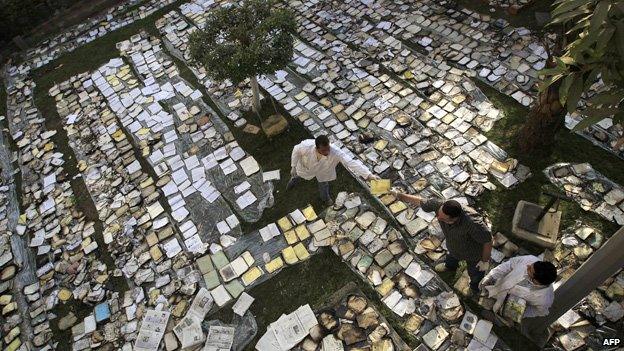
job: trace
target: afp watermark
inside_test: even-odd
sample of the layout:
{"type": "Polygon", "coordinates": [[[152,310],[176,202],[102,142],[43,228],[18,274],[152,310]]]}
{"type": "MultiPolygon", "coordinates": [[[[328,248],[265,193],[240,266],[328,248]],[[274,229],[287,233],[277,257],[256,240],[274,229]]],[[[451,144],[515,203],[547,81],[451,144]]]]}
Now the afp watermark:
{"type": "Polygon", "coordinates": [[[615,349],[624,345],[621,338],[606,338],[602,340],[603,351],[604,350],[610,350],[615,349]]]}

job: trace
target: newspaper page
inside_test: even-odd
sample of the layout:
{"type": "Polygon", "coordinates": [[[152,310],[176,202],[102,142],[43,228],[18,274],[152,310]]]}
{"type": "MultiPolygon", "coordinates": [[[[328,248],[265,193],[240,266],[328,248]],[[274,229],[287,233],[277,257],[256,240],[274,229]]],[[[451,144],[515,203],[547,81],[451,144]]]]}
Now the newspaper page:
{"type": "Polygon", "coordinates": [[[174,327],[174,332],[180,341],[183,349],[191,347],[202,343],[205,339],[204,333],[203,333],[200,320],[196,318],[193,314],[189,313],[174,327]]]}
{"type": "Polygon", "coordinates": [[[171,313],[165,311],[147,310],[146,314],[141,324],[134,348],[135,351],[157,351],[165,331],[170,314],[171,313]]]}
{"type": "Polygon", "coordinates": [[[309,333],[310,329],[311,329],[318,324],[316,317],[309,304],[301,306],[295,311],[295,313],[303,326],[305,333],[309,333]]]}
{"type": "Polygon", "coordinates": [[[294,312],[275,322],[273,326],[273,331],[278,342],[281,350],[288,350],[293,347],[308,334],[294,312]]]}
{"type": "Polygon", "coordinates": [[[209,291],[205,288],[201,288],[194,299],[189,310],[186,314],[192,314],[196,317],[201,321],[203,320],[212,307],[214,301],[209,291]]]}
{"type": "Polygon", "coordinates": [[[275,350],[285,351],[291,349],[308,335],[311,328],[318,324],[315,315],[309,305],[303,305],[292,313],[287,315],[283,315],[269,326],[264,336],[260,339],[256,345],[256,350],[261,351],[277,351],[275,350]]]}
{"type": "Polygon", "coordinates": [[[343,342],[337,339],[336,339],[334,335],[330,334],[330,335],[326,336],[322,341],[321,351],[344,351],[343,342]]]}
{"type": "MultiPolygon", "coordinates": [[[[281,350],[280,346],[276,338],[274,333],[273,328],[274,323],[272,323],[267,329],[266,333],[259,339],[255,347],[256,350],[261,351],[270,351],[281,350]]],[[[278,320],[286,316],[282,314],[278,320]]]]}
{"type": "Polygon", "coordinates": [[[235,332],[235,328],[231,327],[219,326],[210,326],[204,350],[230,350],[232,346],[235,332]]]}

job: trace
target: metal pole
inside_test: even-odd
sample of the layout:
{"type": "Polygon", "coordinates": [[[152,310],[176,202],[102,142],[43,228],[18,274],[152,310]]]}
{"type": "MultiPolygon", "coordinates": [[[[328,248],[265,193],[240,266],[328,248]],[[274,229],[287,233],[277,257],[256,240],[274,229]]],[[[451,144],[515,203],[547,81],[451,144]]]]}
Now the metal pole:
{"type": "Polygon", "coordinates": [[[611,238],[586,261],[581,265],[571,277],[555,290],[554,302],[549,311],[549,315],[537,318],[531,318],[527,323],[523,323],[522,329],[524,334],[541,346],[545,345],[549,337],[547,330],[549,326],[553,323],[562,315],[577,304],[591,292],[624,267],[624,227],[621,227],[611,238]]]}

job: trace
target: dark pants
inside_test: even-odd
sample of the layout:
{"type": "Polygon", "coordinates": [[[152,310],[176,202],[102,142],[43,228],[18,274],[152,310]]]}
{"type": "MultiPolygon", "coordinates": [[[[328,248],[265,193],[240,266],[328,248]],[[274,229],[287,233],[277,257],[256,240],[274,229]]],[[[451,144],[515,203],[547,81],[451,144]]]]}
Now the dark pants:
{"type": "MultiPolygon", "coordinates": [[[[480,291],[478,287],[480,282],[485,276],[485,272],[480,271],[477,266],[478,261],[466,261],[467,268],[470,279],[470,287],[472,291],[476,292],[480,291]]],[[[455,270],[458,268],[460,260],[454,257],[447,253],[445,260],[445,264],[447,269],[451,270],[455,270]]]]}
{"type": "MultiPolygon", "coordinates": [[[[325,202],[331,200],[330,195],[329,182],[318,182],[318,186],[321,200],[325,202]]],[[[303,181],[303,178],[299,177],[292,177],[289,181],[287,185],[286,190],[290,190],[290,189],[298,184],[302,181],[303,181]]]]}

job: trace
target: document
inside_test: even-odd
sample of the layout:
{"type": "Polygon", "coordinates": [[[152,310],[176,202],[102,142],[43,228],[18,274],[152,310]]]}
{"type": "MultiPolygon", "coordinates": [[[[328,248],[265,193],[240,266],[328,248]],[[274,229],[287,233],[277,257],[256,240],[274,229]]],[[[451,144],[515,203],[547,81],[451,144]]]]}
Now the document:
{"type": "Polygon", "coordinates": [[[219,350],[222,349],[226,350],[230,350],[232,346],[235,333],[235,328],[231,327],[217,326],[212,326],[209,328],[208,337],[204,349],[210,350],[211,348],[219,350]]]}
{"type": "Polygon", "coordinates": [[[170,314],[169,312],[152,310],[147,310],[146,314],[141,324],[134,348],[135,351],[157,351],[161,340],[162,340],[170,314]]]}
{"type": "Polygon", "coordinates": [[[233,306],[232,309],[234,313],[242,317],[250,307],[254,300],[255,299],[245,292],[244,291],[233,306]]]}
{"type": "Polygon", "coordinates": [[[256,201],[257,199],[254,194],[250,191],[247,191],[235,201],[241,210],[244,209],[256,201]]]}
{"type": "Polygon", "coordinates": [[[174,332],[182,344],[180,348],[184,349],[192,347],[202,343],[205,339],[201,326],[201,322],[197,317],[192,314],[188,314],[173,328],[174,332]]]}
{"type": "Polygon", "coordinates": [[[378,180],[371,180],[371,186],[370,184],[371,192],[374,195],[379,195],[387,193],[390,191],[391,183],[392,182],[388,179],[382,179],[378,180]]]}

